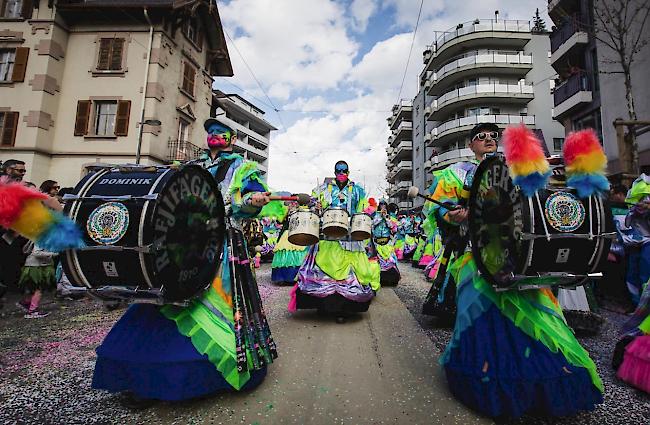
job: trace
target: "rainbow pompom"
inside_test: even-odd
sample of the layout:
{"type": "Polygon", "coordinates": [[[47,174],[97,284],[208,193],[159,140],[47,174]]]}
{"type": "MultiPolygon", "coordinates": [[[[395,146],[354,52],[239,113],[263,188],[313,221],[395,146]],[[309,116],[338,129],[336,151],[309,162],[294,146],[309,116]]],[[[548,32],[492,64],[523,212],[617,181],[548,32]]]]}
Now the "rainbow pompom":
{"type": "Polygon", "coordinates": [[[536,137],[532,131],[527,128],[523,124],[518,126],[508,126],[503,134],[504,150],[507,165],[508,165],[513,182],[520,187],[525,196],[530,197],[534,195],[538,190],[546,186],[551,173],[550,167],[543,150],[541,146],[541,141],[536,137]]]}
{"type": "Polygon", "coordinates": [[[603,195],[609,191],[609,183],[605,175],[605,171],[607,160],[601,145],[595,132],[591,129],[587,129],[571,133],[567,138],[563,148],[564,157],[567,179],[567,185],[576,189],[579,197],[585,198],[595,194],[603,195]]]}
{"type": "Polygon", "coordinates": [[[0,226],[11,229],[34,242],[38,246],[48,251],[57,252],[73,248],[79,248],[84,246],[82,233],[75,223],[65,216],[44,206],[42,201],[49,196],[18,183],[2,179],[0,183],[0,226]]]}

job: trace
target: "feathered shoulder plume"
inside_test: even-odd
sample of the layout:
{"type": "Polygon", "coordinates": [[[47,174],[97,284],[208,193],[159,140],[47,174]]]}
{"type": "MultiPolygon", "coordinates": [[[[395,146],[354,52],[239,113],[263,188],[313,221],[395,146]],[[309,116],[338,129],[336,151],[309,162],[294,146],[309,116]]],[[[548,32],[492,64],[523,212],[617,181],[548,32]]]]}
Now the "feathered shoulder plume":
{"type": "Polygon", "coordinates": [[[538,190],[546,186],[551,173],[549,165],[541,146],[541,142],[532,131],[522,124],[515,126],[508,126],[503,134],[504,150],[507,165],[508,165],[513,182],[520,187],[525,196],[530,197],[534,195],[538,190]]]}
{"type": "Polygon", "coordinates": [[[579,131],[570,133],[565,142],[563,150],[567,180],[567,186],[574,188],[577,192],[579,197],[584,198],[588,197],[593,194],[603,195],[609,191],[609,183],[605,175],[605,171],[607,160],[602,147],[593,128],[579,131]]]}

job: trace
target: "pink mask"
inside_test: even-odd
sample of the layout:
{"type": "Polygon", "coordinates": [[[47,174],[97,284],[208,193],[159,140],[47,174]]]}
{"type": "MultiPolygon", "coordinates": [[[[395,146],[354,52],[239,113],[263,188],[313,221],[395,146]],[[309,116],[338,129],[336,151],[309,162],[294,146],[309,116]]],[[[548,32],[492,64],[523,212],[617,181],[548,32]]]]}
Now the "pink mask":
{"type": "Polygon", "coordinates": [[[220,135],[208,135],[207,140],[207,144],[209,148],[223,148],[229,146],[230,142],[230,141],[220,135]]]}
{"type": "Polygon", "coordinates": [[[341,174],[337,174],[336,177],[337,182],[343,183],[347,181],[348,180],[348,176],[346,174],[342,173],[341,174]]]}

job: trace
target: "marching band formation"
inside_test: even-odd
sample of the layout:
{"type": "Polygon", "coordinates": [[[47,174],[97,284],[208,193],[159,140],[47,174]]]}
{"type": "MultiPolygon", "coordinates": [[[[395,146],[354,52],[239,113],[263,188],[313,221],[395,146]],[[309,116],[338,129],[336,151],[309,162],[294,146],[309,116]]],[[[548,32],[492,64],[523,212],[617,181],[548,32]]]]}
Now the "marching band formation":
{"type": "MultiPolygon", "coordinates": [[[[334,176],[306,194],[271,193],[254,164],[233,152],[237,132],[213,119],[206,120],[207,149],[199,160],[180,165],[107,167],[85,177],[67,199],[64,215],[50,210],[37,193],[16,183],[0,182],[0,197],[6,201],[0,209],[0,225],[26,236],[42,248],[63,253],[63,270],[73,286],[103,300],[125,300],[133,303],[98,348],[92,388],[124,393],[127,404],[139,408],[158,400],[176,401],[200,397],[224,390],[240,391],[259,385],[283,348],[275,346],[254,273],[260,261],[272,261],[272,283],[291,286],[287,310],[314,309],[342,324],[350,315],[367,312],[382,286],[399,285],[401,268],[408,264],[421,269],[432,286],[423,303],[422,313],[435,317],[438,326],[453,325],[453,335],[440,361],[453,396],[482,415],[504,418],[525,415],[564,416],[594,409],[603,399],[603,386],[595,364],[575,337],[567,311],[590,312],[585,284],[600,279],[611,245],[617,236],[610,207],[604,197],[610,188],[604,174],[605,156],[593,130],[571,133],[564,147],[564,164],[549,164],[534,133],[522,126],[511,126],[502,133],[495,124],[479,124],[471,130],[469,147],[476,157],[434,172],[432,186],[422,195],[413,187],[408,195],[426,198],[422,210],[400,211],[394,203],[368,198],[363,188],[350,179],[350,167],[342,160],[333,165],[334,176]],[[497,151],[502,142],[505,156],[497,151]]],[[[617,348],[614,362],[622,380],[650,392],[650,287],[640,289],[639,304],[617,348]]],[[[637,202],[650,196],[650,182],[642,177],[629,196],[637,202]]]]}

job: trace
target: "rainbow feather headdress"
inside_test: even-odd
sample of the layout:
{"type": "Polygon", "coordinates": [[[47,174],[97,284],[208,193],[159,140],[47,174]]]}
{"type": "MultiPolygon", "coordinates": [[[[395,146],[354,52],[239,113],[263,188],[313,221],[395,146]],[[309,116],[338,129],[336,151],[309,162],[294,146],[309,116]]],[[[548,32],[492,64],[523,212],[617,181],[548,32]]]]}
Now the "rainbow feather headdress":
{"type": "Polygon", "coordinates": [[[74,222],[62,214],[46,207],[42,201],[49,197],[45,194],[25,186],[21,183],[11,182],[4,177],[0,182],[0,226],[10,229],[33,241],[38,246],[49,251],[58,252],[74,248],[80,248],[84,246],[82,234],[80,230],[74,222]]]}
{"type": "Polygon", "coordinates": [[[540,189],[545,187],[551,174],[550,168],[541,146],[541,141],[524,124],[515,126],[508,126],[503,134],[504,150],[507,165],[508,165],[513,182],[520,187],[525,196],[531,197],[540,189]]]}
{"type": "Polygon", "coordinates": [[[607,160],[602,147],[596,134],[593,129],[588,129],[570,133],[564,145],[563,150],[567,180],[567,186],[574,188],[577,192],[579,197],[584,198],[588,197],[594,194],[603,195],[609,191],[609,183],[605,175],[605,171],[607,160]]]}

